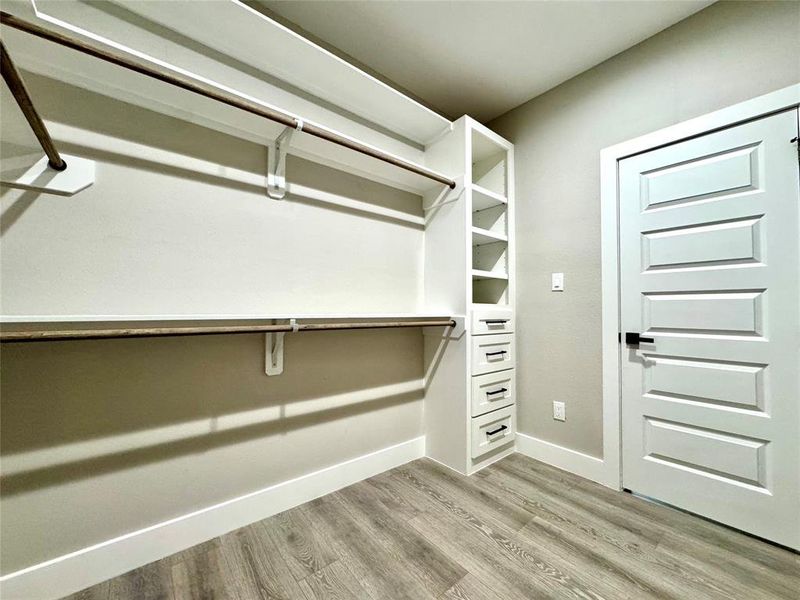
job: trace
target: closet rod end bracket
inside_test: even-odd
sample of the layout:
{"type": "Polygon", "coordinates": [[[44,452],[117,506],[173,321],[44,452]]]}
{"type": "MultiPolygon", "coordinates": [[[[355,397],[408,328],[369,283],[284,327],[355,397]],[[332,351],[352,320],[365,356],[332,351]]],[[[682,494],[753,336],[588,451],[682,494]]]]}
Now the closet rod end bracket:
{"type": "Polygon", "coordinates": [[[457,315],[451,318],[455,323],[455,325],[451,327],[431,326],[422,328],[423,335],[428,336],[439,337],[445,339],[460,339],[466,331],[466,317],[463,315],[457,315]]]}
{"type": "Polygon", "coordinates": [[[11,157],[4,159],[0,181],[5,186],[64,196],[71,196],[91,186],[95,181],[95,175],[96,165],[95,161],[75,156],[62,154],[63,162],[70,167],[58,170],[50,166],[48,157],[44,156],[32,165],[27,157],[11,157]]]}
{"type": "Polygon", "coordinates": [[[423,210],[427,212],[435,210],[448,203],[458,201],[461,197],[465,187],[464,176],[462,175],[455,178],[454,183],[454,188],[447,185],[433,198],[432,202],[423,206],[423,210]]]}

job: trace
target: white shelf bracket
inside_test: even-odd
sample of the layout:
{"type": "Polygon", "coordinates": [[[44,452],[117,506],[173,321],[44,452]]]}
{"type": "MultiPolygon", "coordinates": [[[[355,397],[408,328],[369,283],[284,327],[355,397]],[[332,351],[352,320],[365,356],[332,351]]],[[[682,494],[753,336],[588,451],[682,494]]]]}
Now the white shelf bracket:
{"type": "Polygon", "coordinates": [[[445,204],[456,201],[460,198],[464,190],[464,176],[455,177],[456,187],[454,188],[446,186],[430,205],[424,207],[424,211],[431,211],[436,209],[445,204]]]}
{"type": "Polygon", "coordinates": [[[282,199],[286,196],[287,187],[285,174],[286,164],[286,155],[291,142],[292,137],[295,131],[302,131],[303,125],[304,124],[302,119],[297,118],[297,125],[294,127],[286,127],[273,143],[269,144],[268,151],[267,193],[271,198],[278,200],[282,199]]]}
{"type": "Polygon", "coordinates": [[[284,338],[285,334],[282,332],[273,333],[269,332],[265,334],[265,372],[267,376],[279,375],[283,373],[284,351],[284,338]]]}
{"type": "MultiPolygon", "coordinates": [[[[265,335],[265,372],[267,376],[279,375],[283,373],[284,359],[284,332],[267,332],[265,335]]],[[[296,319],[293,318],[289,320],[293,333],[299,330],[296,319]]]]}

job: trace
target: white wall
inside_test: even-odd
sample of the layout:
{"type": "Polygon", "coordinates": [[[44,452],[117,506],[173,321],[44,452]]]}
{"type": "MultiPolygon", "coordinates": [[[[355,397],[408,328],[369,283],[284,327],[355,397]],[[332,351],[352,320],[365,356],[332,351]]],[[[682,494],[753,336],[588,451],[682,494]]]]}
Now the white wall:
{"type": "Polygon", "coordinates": [[[99,161],[96,185],[71,198],[5,190],[2,199],[4,205],[2,280],[2,314],[7,315],[56,314],[244,314],[326,312],[414,312],[422,292],[423,227],[417,222],[422,213],[420,197],[292,157],[287,162],[288,182],[360,200],[365,210],[355,211],[336,205],[295,197],[280,202],[265,196],[266,148],[29,74],[27,78],[41,113],[59,122],[51,127],[61,150],[99,161]],[[374,213],[382,208],[392,209],[399,217],[391,220],[374,213]]]}
{"type": "MultiPolygon", "coordinates": [[[[2,574],[8,573],[189,512],[422,435],[423,350],[420,330],[288,334],[284,375],[268,378],[264,373],[264,341],[261,335],[11,344],[2,346],[2,498],[2,574]]],[[[97,160],[96,185],[70,198],[2,189],[1,261],[3,314],[104,314],[412,312],[419,308],[423,240],[421,198],[299,160],[288,161],[288,180],[360,201],[360,210],[300,198],[272,201],[264,192],[265,148],[41,78],[24,74],[63,151],[97,160]],[[400,217],[384,218],[373,212],[389,208],[400,217]]]]}
{"type": "Polygon", "coordinates": [[[517,204],[517,270],[518,428],[522,433],[598,457],[602,455],[600,308],[600,190],[599,153],[602,148],[736,103],[800,81],[800,2],[720,2],[496,119],[488,125],[515,144],[517,204]],[[550,272],[566,272],[566,290],[562,293],[550,293],[550,272]],[[552,420],[553,400],[566,401],[566,423],[552,420]]]}

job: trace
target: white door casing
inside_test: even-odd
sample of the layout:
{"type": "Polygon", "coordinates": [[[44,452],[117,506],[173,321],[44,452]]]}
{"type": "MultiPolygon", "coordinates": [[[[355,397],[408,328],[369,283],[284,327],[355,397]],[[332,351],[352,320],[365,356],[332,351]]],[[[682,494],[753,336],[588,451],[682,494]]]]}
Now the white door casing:
{"type": "Polygon", "coordinates": [[[797,135],[797,109],[788,111],[624,159],[619,162],[619,259],[621,332],[639,332],[655,342],[621,348],[622,433],[623,487],[800,550],[800,242],[800,187],[797,150],[788,140],[797,135]]]}

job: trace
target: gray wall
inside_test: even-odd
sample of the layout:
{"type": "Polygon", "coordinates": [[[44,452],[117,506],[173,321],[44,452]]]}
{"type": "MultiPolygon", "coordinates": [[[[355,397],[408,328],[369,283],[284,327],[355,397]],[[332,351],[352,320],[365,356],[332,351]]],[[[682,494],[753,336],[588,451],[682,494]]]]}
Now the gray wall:
{"type": "Polygon", "coordinates": [[[518,426],[522,433],[595,456],[602,456],[601,357],[600,181],[599,154],[601,148],[800,82],[800,2],[720,2],[494,120],[489,126],[516,144],[517,236],[518,378],[519,389],[518,426]],[[566,292],[550,293],[550,272],[566,272],[566,292]],[[552,400],[566,401],[567,422],[552,420],[552,400]]]}
{"type": "MultiPolygon", "coordinates": [[[[2,483],[0,533],[2,574],[10,572],[423,435],[423,339],[419,329],[287,334],[283,375],[265,376],[263,335],[60,342],[3,345],[0,374],[2,483]]],[[[264,193],[266,148],[24,72],[38,108],[48,117],[61,151],[97,160],[96,184],[71,198],[3,188],[0,192],[0,266],[3,314],[360,313],[415,312],[421,295],[422,226],[373,214],[383,207],[420,218],[422,198],[292,157],[287,166],[289,181],[361,201],[361,210],[294,197],[277,202],[264,193]]],[[[3,127],[31,135],[25,123],[14,125],[15,109],[3,96],[3,127]]],[[[31,138],[31,151],[41,156],[31,138]]]]}

